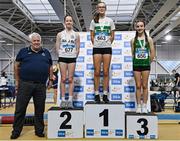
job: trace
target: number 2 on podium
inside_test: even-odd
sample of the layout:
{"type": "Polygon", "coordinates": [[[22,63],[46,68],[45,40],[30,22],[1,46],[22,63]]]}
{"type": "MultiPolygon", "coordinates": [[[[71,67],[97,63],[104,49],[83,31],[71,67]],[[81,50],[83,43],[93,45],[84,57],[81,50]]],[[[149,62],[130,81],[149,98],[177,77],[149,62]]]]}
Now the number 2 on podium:
{"type": "Polygon", "coordinates": [[[68,123],[71,119],[71,113],[66,111],[67,112],[62,112],[60,115],[60,117],[64,117],[66,115],[67,116],[65,120],[64,120],[60,126],[60,129],[70,129],[73,127],[71,125],[67,125],[68,123]]]}

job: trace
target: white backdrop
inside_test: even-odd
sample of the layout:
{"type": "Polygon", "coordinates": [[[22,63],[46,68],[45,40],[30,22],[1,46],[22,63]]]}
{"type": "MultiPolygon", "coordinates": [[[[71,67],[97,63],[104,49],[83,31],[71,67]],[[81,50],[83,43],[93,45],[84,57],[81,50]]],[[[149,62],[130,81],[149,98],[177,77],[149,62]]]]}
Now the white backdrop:
{"type": "MultiPolygon", "coordinates": [[[[135,91],[135,85],[132,68],[132,57],[131,53],[130,40],[135,36],[135,32],[133,31],[119,31],[115,32],[115,39],[112,45],[112,57],[110,71],[109,94],[110,92],[109,98],[110,100],[115,101],[123,101],[125,104],[125,110],[128,111],[134,111],[136,106],[135,91]]],[[[94,98],[94,81],[93,77],[94,73],[92,54],[92,45],[90,39],[90,33],[88,32],[81,32],[80,35],[80,39],[81,43],[80,48],[80,52],[79,56],[77,60],[75,73],[74,78],[74,84],[75,82],[74,91],[74,107],[83,107],[86,101],[92,101],[94,98]]],[[[60,105],[61,98],[60,95],[60,91],[58,88],[58,97],[57,104],[60,105]]],[[[148,106],[150,110],[150,100],[148,100],[148,106]]],[[[100,86],[100,90],[102,93],[102,85],[100,86]]],[[[101,80],[101,85],[103,81],[102,77],[101,80]]],[[[104,75],[101,72],[101,77],[104,75]]]]}

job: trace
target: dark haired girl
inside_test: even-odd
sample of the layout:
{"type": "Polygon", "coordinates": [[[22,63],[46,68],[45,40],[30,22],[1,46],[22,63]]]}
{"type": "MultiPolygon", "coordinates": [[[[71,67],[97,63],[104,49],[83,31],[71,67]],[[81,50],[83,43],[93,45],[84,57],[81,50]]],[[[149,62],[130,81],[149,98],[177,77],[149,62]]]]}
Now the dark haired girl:
{"type": "Polygon", "coordinates": [[[136,86],[136,93],[137,107],[136,112],[139,113],[145,113],[149,112],[147,110],[148,90],[148,80],[150,72],[150,66],[155,56],[155,53],[154,46],[152,38],[147,35],[145,31],[145,22],[141,20],[139,21],[137,21],[135,25],[136,33],[135,38],[132,39],[131,44],[132,53],[133,59],[133,67],[134,75],[136,86]],[[141,103],[141,99],[142,97],[142,101],[141,103]],[[141,92],[142,89],[142,94],[141,92]]]}

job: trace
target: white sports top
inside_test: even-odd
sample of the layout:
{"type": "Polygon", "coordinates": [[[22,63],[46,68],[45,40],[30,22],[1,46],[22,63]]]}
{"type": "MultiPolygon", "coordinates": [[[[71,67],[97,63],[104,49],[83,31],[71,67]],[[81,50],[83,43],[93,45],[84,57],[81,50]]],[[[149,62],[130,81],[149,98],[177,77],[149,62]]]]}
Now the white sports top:
{"type": "Polygon", "coordinates": [[[63,30],[60,34],[60,38],[61,38],[60,42],[59,51],[59,57],[68,58],[76,58],[77,54],[77,45],[76,47],[77,34],[73,30],[67,33],[66,30],[63,30]]]}

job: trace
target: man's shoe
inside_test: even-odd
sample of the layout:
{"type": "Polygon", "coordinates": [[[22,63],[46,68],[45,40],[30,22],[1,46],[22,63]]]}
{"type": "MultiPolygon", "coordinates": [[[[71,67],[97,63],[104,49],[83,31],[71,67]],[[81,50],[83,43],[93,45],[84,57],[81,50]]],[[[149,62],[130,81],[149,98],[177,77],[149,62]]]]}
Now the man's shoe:
{"type": "Polygon", "coordinates": [[[21,135],[17,134],[12,134],[10,137],[10,139],[16,139],[21,135]]]}
{"type": "Polygon", "coordinates": [[[106,104],[107,102],[108,104],[109,100],[107,95],[103,95],[103,100],[106,104]]]}
{"type": "Polygon", "coordinates": [[[36,136],[41,137],[45,137],[45,134],[43,133],[35,133],[36,136]]]}
{"type": "Polygon", "coordinates": [[[100,95],[95,95],[95,98],[94,99],[96,103],[100,103],[100,95]]]}

